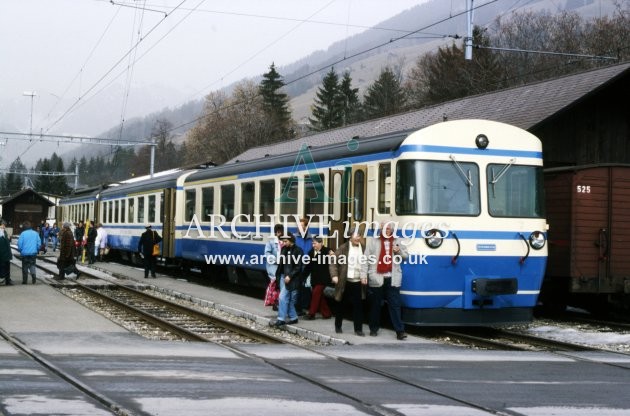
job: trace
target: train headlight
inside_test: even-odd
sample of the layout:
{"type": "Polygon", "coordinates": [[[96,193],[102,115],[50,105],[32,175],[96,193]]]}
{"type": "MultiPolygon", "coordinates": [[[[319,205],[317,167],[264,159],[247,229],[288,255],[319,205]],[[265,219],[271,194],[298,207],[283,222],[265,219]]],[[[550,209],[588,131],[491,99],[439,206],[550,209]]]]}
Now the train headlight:
{"type": "Polygon", "coordinates": [[[476,137],[475,142],[476,146],[481,150],[486,149],[489,143],[489,140],[486,135],[482,134],[480,134],[476,137]]]}
{"type": "Polygon", "coordinates": [[[541,249],[545,246],[545,241],[546,243],[545,237],[543,233],[539,231],[535,231],[530,234],[529,239],[529,243],[532,248],[536,250],[540,250],[541,249]]]}
{"type": "Polygon", "coordinates": [[[430,248],[435,249],[439,248],[444,240],[445,234],[441,230],[435,229],[431,229],[425,233],[425,242],[430,248]]]}

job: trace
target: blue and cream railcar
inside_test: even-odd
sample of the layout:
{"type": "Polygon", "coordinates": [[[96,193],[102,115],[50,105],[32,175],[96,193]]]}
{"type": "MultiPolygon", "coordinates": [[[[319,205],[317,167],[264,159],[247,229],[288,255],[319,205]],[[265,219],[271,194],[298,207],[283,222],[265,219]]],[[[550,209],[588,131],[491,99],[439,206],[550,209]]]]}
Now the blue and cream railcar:
{"type": "Polygon", "coordinates": [[[111,248],[126,256],[137,251],[140,236],[144,231],[147,223],[164,238],[161,244],[161,256],[167,259],[178,258],[180,254],[174,240],[174,234],[177,200],[182,198],[183,181],[192,171],[175,171],[139,180],[132,180],[109,188],[101,192],[99,200],[100,209],[98,221],[102,222],[108,233],[108,243],[111,248]]]}
{"type": "Polygon", "coordinates": [[[433,125],[410,135],[395,152],[395,165],[392,173],[394,186],[392,198],[393,216],[400,224],[421,224],[422,232],[413,234],[415,238],[408,248],[416,256],[403,266],[403,285],[401,289],[405,322],[417,324],[433,324],[454,323],[471,325],[530,321],[533,308],[536,304],[545,270],[547,257],[547,225],[544,215],[542,142],[526,131],[503,123],[477,120],[460,120],[433,125]]]}
{"type": "Polygon", "coordinates": [[[85,222],[87,220],[93,221],[98,216],[99,204],[99,196],[103,189],[102,186],[83,189],[69,196],[65,197],[59,201],[59,209],[57,215],[57,220],[58,224],[68,221],[75,224],[81,221],[85,222]]]}
{"type": "Polygon", "coordinates": [[[300,152],[229,164],[191,174],[185,179],[175,233],[182,257],[189,260],[264,270],[264,262],[259,257],[275,223],[286,221],[290,230],[296,232],[296,218],[311,217],[310,233],[329,235],[328,244],[334,247],[349,228],[362,225],[373,231],[377,222],[394,221],[398,236],[405,238],[411,256],[403,265],[403,318],[407,323],[421,325],[473,325],[528,321],[536,303],[546,264],[546,222],[543,215],[542,172],[542,149],[539,139],[522,129],[496,122],[477,120],[461,120],[441,123],[418,131],[367,138],[354,138],[345,143],[310,149],[304,146],[300,152]]]}

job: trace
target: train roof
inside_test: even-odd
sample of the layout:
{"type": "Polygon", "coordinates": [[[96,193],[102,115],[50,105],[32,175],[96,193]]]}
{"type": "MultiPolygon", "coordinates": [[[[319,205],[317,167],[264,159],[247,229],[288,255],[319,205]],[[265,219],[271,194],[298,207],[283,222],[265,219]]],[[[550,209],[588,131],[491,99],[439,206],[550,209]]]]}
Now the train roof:
{"type": "MultiPolygon", "coordinates": [[[[400,131],[366,138],[356,138],[348,137],[344,142],[320,147],[307,147],[309,156],[313,162],[336,159],[352,156],[358,156],[380,152],[396,150],[405,139],[413,131],[400,131]]],[[[256,160],[239,161],[198,171],[187,177],[185,182],[187,183],[251,172],[255,172],[294,165],[299,154],[295,152],[282,153],[284,154],[272,155],[268,154],[256,160]]]]}
{"type": "Polygon", "coordinates": [[[118,184],[113,184],[101,193],[101,198],[121,196],[139,192],[143,192],[168,188],[175,188],[177,185],[177,181],[180,176],[188,172],[186,171],[178,169],[156,173],[152,179],[148,176],[144,177],[134,178],[118,184]]]}
{"type": "Polygon", "coordinates": [[[59,202],[60,205],[71,203],[90,202],[96,200],[97,196],[106,186],[98,186],[94,187],[83,188],[76,190],[70,195],[64,196],[59,202]]]}
{"type": "Polygon", "coordinates": [[[366,137],[385,134],[395,131],[406,131],[417,130],[446,120],[481,119],[503,122],[530,131],[545,120],[555,115],[589,96],[601,88],[617,79],[630,69],[630,62],[593,70],[493,92],[458,99],[405,113],[367,121],[291,140],[249,149],[226,163],[229,165],[239,161],[259,159],[267,154],[271,155],[297,152],[304,145],[319,147],[345,142],[353,136],[366,137]]]}

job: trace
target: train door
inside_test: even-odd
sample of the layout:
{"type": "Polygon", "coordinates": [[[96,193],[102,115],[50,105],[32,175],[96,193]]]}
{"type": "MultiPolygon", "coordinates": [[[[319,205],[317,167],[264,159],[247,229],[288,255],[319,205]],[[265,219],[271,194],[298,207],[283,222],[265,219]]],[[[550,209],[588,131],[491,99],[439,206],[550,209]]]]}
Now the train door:
{"type": "Polygon", "coordinates": [[[354,230],[358,223],[366,221],[367,217],[366,209],[367,181],[367,166],[363,165],[356,165],[352,167],[352,176],[350,182],[350,209],[348,219],[350,222],[350,230],[354,230]]]}
{"type": "Polygon", "coordinates": [[[630,259],[630,225],[627,207],[630,202],[630,168],[621,166],[609,167],[610,173],[610,199],[609,208],[610,214],[608,227],[609,231],[609,244],[607,260],[607,277],[613,287],[614,292],[630,293],[630,259]]]}
{"type": "Polygon", "coordinates": [[[161,212],[163,229],[162,256],[168,258],[173,258],[175,254],[175,249],[174,245],[175,237],[175,197],[176,189],[167,188],[162,194],[161,203],[161,212]]]}
{"type": "Polygon", "coordinates": [[[359,165],[342,169],[330,169],[330,176],[329,195],[333,198],[328,211],[332,215],[330,225],[330,236],[328,246],[335,249],[347,240],[345,234],[348,230],[352,230],[354,225],[359,222],[365,221],[366,217],[367,166],[363,165],[359,165]]]}
{"type": "Polygon", "coordinates": [[[343,169],[330,169],[329,194],[332,200],[329,204],[329,213],[331,216],[329,231],[330,238],[328,240],[327,244],[331,249],[336,250],[345,240],[343,236],[344,232],[344,223],[347,218],[346,214],[349,210],[348,196],[349,182],[351,175],[351,167],[343,169]]]}

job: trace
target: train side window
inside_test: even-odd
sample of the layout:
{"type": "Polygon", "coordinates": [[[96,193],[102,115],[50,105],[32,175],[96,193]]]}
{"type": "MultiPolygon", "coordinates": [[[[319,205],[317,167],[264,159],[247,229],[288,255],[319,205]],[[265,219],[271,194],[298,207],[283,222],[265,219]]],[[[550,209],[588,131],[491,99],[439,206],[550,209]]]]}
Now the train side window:
{"type": "Polygon", "coordinates": [[[221,202],[220,200],[221,207],[220,214],[224,216],[227,221],[231,221],[234,217],[235,193],[235,185],[222,185],[221,188],[221,202]]]}
{"type": "Polygon", "coordinates": [[[144,223],[145,221],[145,197],[143,196],[138,198],[138,222],[140,223],[144,223]]]}
{"type": "Polygon", "coordinates": [[[255,203],[255,186],[254,182],[241,183],[241,209],[240,214],[244,214],[243,221],[247,221],[251,222],[255,219],[253,218],[255,203]]]}
{"type": "Polygon", "coordinates": [[[120,221],[121,223],[125,223],[127,222],[126,215],[127,214],[126,207],[126,199],[122,199],[120,202],[121,206],[120,215],[120,221]]]}
{"type": "Polygon", "coordinates": [[[295,176],[290,178],[282,178],[280,182],[280,188],[281,192],[280,199],[280,214],[288,215],[297,214],[298,212],[298,208],[297,204],[299,179],[295,176]]]}
{"type": "Polygon", "coordinates": [[[159,211],[158,217],[160,220],[158,222],[163,223],[167,222],[165,218],[165,193],[161,192],[158,197],[159,197],[159,205],[158,203],[159,211]]]}
{"type": "Polygon", "coordinates": [[[384,163],[379,165],[379,169],[378,192],[378,212],[382,214],[389,214],[391,210],[391,163],[384,163]]]}
{"type": "Polygon", "coordinates": [[[185,191],[185,213],[184,220],[188,222],[192,221],[193,215],[195,214],[196,198],[196,189],[190,189],[185,191]]]}
{"type": "Polygon", "coordinates": [[[324,203],[327,201],[324,183],[325,179],[324,174],[320,174],[313,178],[309,176],[305,177],[304,184],[304,210],[305,216],[313,215],[311,222],[318,222],[319,220],[318,214],[324,214],[324,203]]]}
{"type": "Polygon", "coordinates": [[[148,223],[152,223],[156,221],[156,196],[154,195],[149,195],[148,200],[148,223]]]}
{"type": "Polygon", "coordinates": [[[112,223],[114,222],[113,211],[113,201],[109,201],[108,204],[108,219],[110,223],[112,223]]]}
{"type": "Polygon", "coordinates": [[[275,180],[267,180],[265,181],[261,181],[260,184],[259,199],[260,197],[259,213],[261,216],[261,221],[266,222],[271,222],[271,215],[275,215],[275,180]]]}
{"type": "Polygon", "coordinates": [[[338,171],[334,171],[332,180],[333,182],[333,196],[332,194],[333,202],[332,213],[334,221],[341,221],[341,203],[344,195],[342,195],[343,173],[338,171]]]}
{"type": "Polygon", "coordinates": [[[353,219],[356,221],[362,221],[365,216],[363,211],[365,206],[365,172],[361,170],[354,171],[353,186],[353,196],[354,212],[353,219]]]}
{"type": "Polygon", "coordinates": [[[199,221],[209,221],[214,213],[214,187],[207,187],[202,189],[202,217],[199,221]]]}
{"type": "Polygon", "coordinates": [[[127,219],[129,223],[135,223],[134,208],[134,204],[135,200],[134,198],[130,198],[129,200],[128,198],[128,215],[127,219]]]}

